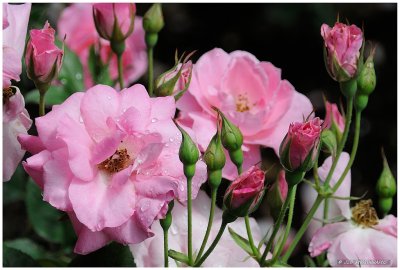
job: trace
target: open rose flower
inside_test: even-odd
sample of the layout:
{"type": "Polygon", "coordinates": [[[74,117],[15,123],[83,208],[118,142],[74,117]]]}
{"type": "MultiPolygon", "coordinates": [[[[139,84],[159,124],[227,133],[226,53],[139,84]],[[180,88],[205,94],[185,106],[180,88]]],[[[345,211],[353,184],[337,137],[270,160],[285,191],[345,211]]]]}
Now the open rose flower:
{"type": "Polygon", "coordinates": [[[42,29],[36,29],[30,30],[30,38],[26,48],[25,63],[26,64],[28,77],[34,81],[36,85],[49,85],[53,79],[57,77],[61,67],[64,52],[55,45],[55,31],[47,21],[42,29]]]}
{"type": "Polygon", "coordinates": [[[11,80],[19,81],[22,70],[22,63],[21,59],[23,55],[28,24],[31,7],[31,4],[12,5],[3,3],[3,89],[7,88],[11,86],[11,80]]]}
{"type": "MultiPolygon", "coordinates": [[[[138,243],[154,235],[150,227],[154,221],[165,216],[168,202],[174,198],[182,201],[186,201],[186,180],[183,174],[183,168],[178,157],[181,135],[172,120],[175,113],[175,103],[173,97],[150,98],[142,85],[135,85],[119,92],[108,86],[98,85],[84,92],[75,93],[59,106],[54,106],[51,112],[35,120],[39,136],[20,136],[19,140],[25,149],[34,154],[23,163],[25,169],[43,190],[43,199],[55,207],[68,213],[78,236],[78,241],[75,247],[75,253],[86,254],[100,248],[112,240],[125,244],[138,243]]],[[[205,164],[199,161],[193,181],[193,198],[195,198],[200,185],[206,178],[205,164]]]]}
{"type": "MultiPolygon", "coordinates": [[[[287,126],[294,121],[300,121],[312,111],[311,102],[303,95],[297,92],[289,82],[281,79],[281,71],[270,63],[257,60],[252,54],[242,51],[235,51],[231,53],[227,53],[221,49],[214,49],[202,55],[194,66],[191,82],[188,90],[177,103],[177,107],[181,110],[179,117],[180,124],[193,128],[202,151],[205,151],[210,140],[216,131],[217,113],[213,110],[212,106],[219,108],[229,120],[239,127],[243,134],[244,143],[242,147],[244,154],[244,171],[261,160],[259,149],[260,145],[273,148],[277,154],[279,146],[287,130],[287,126]]],[[[228,159],[222,175],[228,179],[232,180],[237,176],[236,167],[228,159]]]]}
{"type": "MultiPolygon", "coordinates": [[[[235,242],[226,229],[218,244],[210,255],[201,266],[206,267],[258,267],[258,263],[253,259],[240,247],[235,242]]],[[[154,230],[155,236],[150,238],[139,244],[130,246],[135,262],[138,267],[164,267],[163,244],[163,232],[160,224],[154,224],[154,230]]],[[[193,228],[193,250],[199,250],[207,227],[208,218],[210,211],[210,199],[206,193],[201,191],[193,202],[192,214],[193,216],[193,224],[197,224],[193,228]]],[[[175,204],[172,213],[172,224],[169,230],[169,248],[175,250],[183,252],[187,252],[187,221],[183,218],[187,213],[187,208],[179,204],[175,204]]],[[[222,211],[217,207],[215,211],[213,226],[210,235],[210,239],[214,239],[220,226],[222,219],[222,211]]],[[[246,229],[244,219],[240,218],[229,225],[235,232],[246,237],[246,229]]],[[[261,240],[262,235],[259,227],[254,219],[250,217],[250,225],[254,240],[257,244],[261,240]]],[[[170,267],[177,267],[177,262],[169,257],[169,263],[170,267]]],[[[271,259],[270,253],[266,258],[271,259]]]]}
{"type": "Polygon", "coordinates": [[[256,166],[253,166],[236,178],[231,184],[226,191],[224,197],[224,203],[225,207],[229,210],[229,212],[237,216],[244,216],[256,210],[256,206],[257,207],[264,194],[264,185],[265,173],[260,169],[256,166]]]}
{"type": "Polygon", "coordinates": [[[357,70],[358,60],[360,56],[360,51],[363,41],[363,31],[355,25],[348,25],[337,22],[332,28],[325,24],[321,25],[321,35],[324,39],[325,51],[325,61],[327,70],[330,76],[335,80],[341,82],[346,81],[355,76],[357,70]]]}
{"type": "MultiPolygon", "coordinates": [[[[88,88],[94,85],[88,64],[90,49],[93,45],[99,55],[103,64],[110,62],[109,69],[111,79],[116,80],[118,76],[118,70],[117,59],[114,53],[111,52],[110,42],[100,37],[96,30],[94,23],[93,16],[92,4],[86,3],[75,3],[64,9],[58,22],[58,34],[62,40],[66,34],[65,43],[80,59],[83,66],[85,86],[88,88]]],[[[125,50],[122,56],[124,85],[129,85],[140,78],[145,72],[147,68],[147,58],[146,47],[144,39],[144,31],[142,25],[142,18],[135,16],[134,29],[133,33],[125,40],[125,50]]]]}
{"type": "Polygon", "coordinates": [[[20,134],[27,134],[27,130],[31,127],[32,122],[26,109],[24,99],[18,88],[11,87],[3,89],[3,181],[9,181],[14,173],[18,165],[21,161],[25,153],[18,141],[16,137],[20,134]]]}

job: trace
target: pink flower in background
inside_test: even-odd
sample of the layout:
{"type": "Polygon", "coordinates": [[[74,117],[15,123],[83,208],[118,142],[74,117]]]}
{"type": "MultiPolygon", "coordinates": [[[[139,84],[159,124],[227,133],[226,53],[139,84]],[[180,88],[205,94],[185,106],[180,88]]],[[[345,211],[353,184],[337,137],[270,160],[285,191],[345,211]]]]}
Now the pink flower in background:
{"type": "Polygon", "coordinates": [[[55,45],[55,31],[47,21],[42,29],[36,29],[30,30],[30,37],[26,49],[25,62],[27,69],[27,73],[29,78],[41,84],[49,84],[58,74],[61,68],[63,56],[64,52],[55,45]]]}
{"type": "Polygon", "coordinates": [[[31,127],[32,122],[26,109],[24,99],[18,88],[11,87],[3,89],[3,181],[9,181],[14,173],[18,165],[21,161],[25,153],[18,141],[16,137],[20,134],[27,134],[27,130],[31,127]]]}
{"type": "Polygon", "coordinates": [[[224,204],[231,212],[235,213],[239,212],[245,215],[237,215],[239,216],[243,216],[254,211],[259,202],[262,197],[264,192],[264,188],[265,172],[260,169],[256,166],[253,166],[236,178],[231,184],[226,191],[224,197],[224,204]],[[251,201],[250,205],[247,204],[251,201]]]}
{"type": "Polygon", "coordinates": [[[136,5],[132,3],[98,3],[93,5],[93,16],[96,28],[101,37],[107,40],[111,40],[116,38],[121,41],[125,39],[132,33],[134,25],[134,20],[136,12],[136,5]],[[117,33],[119,33],[118,35],[113,31],[116,29],[118,29],[117,33]]]}
{"type": "Polygon", "coordinates": [[[329,129],[334,126],[335,126],[335,130],[337,128],[340,133],[344,133],[345,124],[345,120],[341,113],[340,113],[336,104],[326,101],[325,104],[326,114],[323,125],[323,128],[329,129]]]}
{"type": "MultiPolygon", "coordinates": [[[[117,58],[112,52],[108,41],[99,37],[94,24],[93,17],[92,4],[86,3],[75,3],[64,9],[58,22],[58,32],[60,38],[64,38],[65,33],[67,36],[65,42],[68,48],[78,55],[82,63],[84,72],[84,81],[87,88],[91,87],[94,83],[91,76],[88,65],[89,54],[91,46],[95,47],[96,51],[100,54],[102,62],[107,64],[110,60],[109,68],[110,76],[115,81],[118,76],[117,58]]],[[[123,60],[124,84],[128,85],[139,79],[145,72],[147,68],[147,58],[146,47],[144,39],[144,31],[142,25],[142,18],[135,16],[134,31],[125,41],[126,48],[122,56],[123,60]]]]}
{"type": "Polygon", "coordinates": [[[358,62],[360,55],[360,51],[363,41],[363,31],[355,25],[348,25],[337,22],[332,28],[325,24],[321,25],[321,35],[323,38],[326,51],[325,54],[325,59],[327,70],[331,77],[339,82],[348,80],[356,74],[358,62]]]}
{"type": "Polygon", "coordinates": [[[3,89],[11,86],[11,80],[19,81],[22,70],[22,64],[21,59],[24,51],[26,35],[30,12],[31,8],[31,4],[12,5],[3,3],[3,89]]]}
{"type": "MultiPolygon", "coordinates": [[[[287,130],[287,126],[294,121],[300,121],[312,111],[311,102],[303,95],[297,92],[289,82],[281,79],[281,71],[269,62],[261,62],[248,52],[240,51],[235,51],[229,54],[221,49],[213,49],[202,56],[194,66],[191,83],[188,90],[176,104],[181,111],[179,118],[180,124],[190,127],[194,130],[202,151],[205,151],[210,140],[216,131],[216,113],[210,106],[218,107],[242,132],[244,139],[244,171],[261,160],[259,149],[260,145],[273,148],[277,154],[279,146],[287,130]]],[[[237,176],[236,167],[228,160],[223,172],[225,178],[232,180],[237,176]]]]}
{"type": "MultiPolygon", "coordinates": [[[[220,241],[214,250],[201,266],[206,267],[258,267],[258,263],[253,259],[241,248],[234,241],[226,229],[220,241]]],[[[146,240],[138,245],[129,245],[135,261],[137,267],[163,267],[164,263],[163,246],[163,232],[160,224],[154,224],[154,228],[155,236],[146,240]]],[[[210,199],[205,192],[201,191],[193,202],[192,214],[193,216],[193,224],[197,224],[193,228],[193,250],[199,250],[206,230],[210,209],[210,199]]],[[[172,224],[169,230],[169,248],[185,253],[187,250],[187,221],[184,217],[187,213],[187,208],[181,205],[176,203],[172,211],[172,224]]],[[[222,218],[222,211],[217,207],[215,210],[215,215],[213,225],[209,239],[214,239],[220,226],[222,218]]],[[[237,233],[245,237],[246,232],[244,219],[240,218],[228,225],[237,233]]],[[[258,244],[262,237],[259,227],[254,219],[250,217],[250,226],[255,242],[258,244]]],[[[169,258],[169,263],[170,267],[177,267],[176,260],[169,258]]],[[[271,259],[270,253],[267,258],[271,259]]]]}
{"type": "Polygon", "coordinates": [[[299,122],[291,123],[287,134],[281,144],[279,152],[281,160],[281,163],[287,170],[292,171],[298,170],[307,171],[311,168],[318,155],[319,146],[322,129],[322,123],[324,122],[317,117],[311,120],[304,122],[299,122]]]}
{"type": "MultiPolygon", "coordinates": [[[[146,89],[141,85],[135,85],[119,92],[108,86],[98,85],[84,92],[75,93],[59,106],[54,106],[51,112],[35,120],[39,136],[20,136],[19,139],[24,148],[34,154],[23,163],[25,169],[43,190],[43,199],[58,209],[68,212],[78,236],[78,241],[75,247],[75,253],[86,254],[100,248],[112,240],[125,244],[140,242],[154,234],[151,229],[152,222],[165,216],[168,202],[175,198],[182,202],[186,200],[186,181],[183,175],[183,168],[178,157],[181,135],[172,120],[175,113],[175,103],[173,97],[149,98],[146,89]]],[[[206,179],[205,164],[199,161],[193,183],[193,197],[194,199],[200,186],[206,179]]]]}

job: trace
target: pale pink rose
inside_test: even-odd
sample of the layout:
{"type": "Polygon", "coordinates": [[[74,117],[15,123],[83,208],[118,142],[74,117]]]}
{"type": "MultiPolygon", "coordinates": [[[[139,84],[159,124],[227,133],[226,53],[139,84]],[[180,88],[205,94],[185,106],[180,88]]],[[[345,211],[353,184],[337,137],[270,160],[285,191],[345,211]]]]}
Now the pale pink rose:
{"type": "Polygon", "coordinates": [[[342,133],[344,132],[345,124],[345,120],[344,118],[339,111],[337,105],[333,103],[326,101],[325,104],[326,114],[323,125],[323,128],[330,129],[334,124],[338,129],[338,131],[342,133]]]}
{"type": "MultiPolygon", "coordinates": [[[[259,148],[260,145],[273,148],[277,154],[279,146],[287,130],[287,126],[294,121],[300,121],[312,111],[311,102],[303,95],[297,92],[289,82],[281,79],[281,71],[270,63],[257,60],[252,54],[242,51],[235,51],[229,54],[221,49],[214,49],[201,56],[193,68],[192,79],[188,90],[176,104],[181,111],[179,118],[180,123],[193,128],[202,151],[205,151],[210,140],[216,132],[216,112],[210,107],[215,106],[221,110],[229,120],[239,127],[243,134],[244,144],[242,148],[244,152],[244,170],[261,160],[259,148]]],[[[236,168],[228,159],[222,175],[226,178],[232,180],[237,176],[236,168]]]]}
{"type": "MultiPolygon", "coordinates": [[[[329,210],[327,218],[331,220],[342,217],[349,218],[352,216],[346,200],[330,199],[329,202],[329,210]]],[[[323,202],[319,207],[314,215],[315,219],[312,220],[306,232],[306,241],[308,244],[314,234],[322,225],[324,207],[323,202]]],[[[304,212],[308,213],[312,206],[317,196],[317,192],[310,186],[305,184],[301,188],[301,200],[304,207],[304,212]]],[[[348,153],[342,152],[335,170],[332,175],[332,179],[330,181],[330,186],[334,186],[338,181],[343,173],[349,161],[350,157],[348,153]]],[[[335,196],[346,197],[350,197],[351,187],[351,169],[345,177],[335,194],[335,196]]],[[[332,165],[332,158],[330,155],[318,169],[318,173],[321,183],[324,183],[327,176],[332,165]]]]}
{"type": "Polygon", "coordinates": [[[155,92],[157,96],[175,95],[182,91],[187,89],[191,80],[191,77],[193,66],[192,62],[189,59],[189,61],[182,63],[177,64],[173,69],[169,70],[160,76],[156,81],[156,88],[155,92]],[[175,83],[171,83],[175,81],[176,79],[175,83]]]}
{"type": "Polygon", "coordinates": [[[61,68],[63,56],[64,52],[55,45],[55,31],[46,20],[46,22],[43,29],[36,29],[30,30],[30,38],[26,47],[25,62],[27,69],[27,73],[29,78],[41,84],[49,84],[55,78],[56,78],[61,68]]]}
{"type": "MultiPolygon", "coordinates": [[[[149,98],[145,88],[138,84],[119,92],[108,86],[98,85],[84,92],[75,93],[60,105],[54,106],[51,112],[35,120],[39,136],[20,136],[19,140],[25,149],[32,151],[33,156],[27,159],[23,164],[25,169],[43,190],[43,199],[58,209],[69,213],[78,237],[78,241],[75,247],[75,253],[86,254],[100,248],[112,240],[125,244],[138,243],[153,235],[150,228],[152,223],[165,215],[168,202],[175,198],[181,201],[187,200],[186,181],[178,155],[181,139],[181,135],[172,120],[175,113],[175,103],[173,97],[149,98]]],[[[199,162],[193,182],[193,198],[195,198],[200,186],[206,179],[205,163],[199,162]]]]}
{"type": "Polygon", "coordinates": [[[18,134],[27,134],[27,130],[31,127],[32,122],[26,109],[24,99],[19,89],[14,87],[12,88],[7,88],[3,89],[3,181],[9,181],[14,173],[18,165],[21,161],[25,153],[17,139],[18,134]]]}
{"type": "MultiPolygon", "coordinates": [[[[110,61],[109,70],[111,79],[117,80],[118,76],[118,69],[116,56],[111,50],[109,41],[100,38],[96,30],[93,19],[92,8],[92,4],[86,3],[75,3],[64,9],[58,22],[58,28],[59,38],[63,39],[66,34],[65,43],[67,47],[77,54],[80,59],[83,66],[84,78],[85,87],[89,88],[94,85],[89,68],[88,63],[90,49],[93,45],[97,53],[99,54],[104,65],[110,61]]],[[[123,64],[123,75],[125,85],[129,85],[141,77],[147,71],[147,56],[141,17],[136,16],[134,26],[134,31],[125,41],[125,50],[122,56],[123,64]]]]}
{"type": "Polygon", "coordinates": [[[342,23],[336,22],[333,28],[332,28],[325,24],[321,25],[321,35],[323,38],[326,51],[326,56],[325,58],[327,70],[332,78],[338,81],[345,81],[351,78],[356,74],[358,62],[360,55],[360,51],[363,41],[363,31],[355,25],[347,25],[342,23]]]}
{"type": "MultiPolygon", "coordinates": [[[[218,244],[208,258],[203,262],[202,267],[258,267],[258,263],[253,259],[241,248],[235,242],[226,229],[218,244]]],[[[130,246],[131,251],[138,267],[163,267],[164,263],[163,246],[163,232],[161,226],[156,222],[152,228],[155,233],[154,237],[150,238],[139,244],[130,246]]],[[[193,202],[192,212],[193,224],[196,225],[192,227],[193,233],[193,250],[199,250],[206,230],[210,211],[210,199],[205,192],[201,191],[193,202]]],[[[169,230],[169,248],[180,252],[187,253],[187,220],[183,217],[187,216],[187,208],[176,202],[172,212],[172,224],[169,230]]],[[[215,237],[221,224],[222,216],[222,211],[216,206],[213,225],[209,239],[209,244],[215,237]]],[[[247,237],[245,223],[243,218],[239,218],[235,222],[228,224],[234,231],[244,237],[247,237]]],[[[258,244],[262,237],[259,227],[254,219],[250,217],[250,225],[254,240],[258,244]]],[[[170,267],[177,267],[175,260],[169,258],[169,263],[170,267]]],[[[267,258],[271,259],[270,253],[267,258]]]]}
{"type": "Polygon", "coordinates": [[[93,5],[93,16],[97,31],[101,37],[107,40],[116,40],[123,41],[132,33],[134,25],[134,19],[136,12],[136,5],[133,3],[97,3],[93,5]],[[118,29],[116,33],[114,33],[115,29],[118,29]]]}
{"type": "Polygon", "coordinates": [[[3,89],[11,86],[11,80],[19,81],[22,70],[22,64],[21,59],[24,51],[26,35],[30,12],[31,8],[31,4],[12,5],[3,3],[3,89]]]}
{"type": "Polygon", "coordinates": [[[318,155],[320,141],[320,137],[322,130],[322,123],[324,122],[317,117],[305,122],[290,123],[288,132],[282,142],[279,151],[281,163],[287,170],[292,171],[298,170],[307,171],[311,168],[318,155]]]}
{"type": "Polygon", "coordinates": [[[254,211],[260,200],[263,197],[264,189],[265,172],[260,169],[256,166],[253,166],[236,178],[230,185],[226,191],[224,197],[224,205],[233,213],[238,213],[238,216],[243,216],[254,211]],[[250,200],[251,204],[249,205],[250,200]]]}

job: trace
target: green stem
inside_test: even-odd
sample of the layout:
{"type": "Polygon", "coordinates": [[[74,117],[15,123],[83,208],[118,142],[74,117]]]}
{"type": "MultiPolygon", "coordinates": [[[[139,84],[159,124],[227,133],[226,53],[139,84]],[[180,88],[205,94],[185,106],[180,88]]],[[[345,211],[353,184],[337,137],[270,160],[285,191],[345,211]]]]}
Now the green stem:
{"type": "Polygon", "coordinates": [[[300,240],[308,227],[309,224],[323,199],[324,199],[322,195],[318,195],[312,207],[306,217],[303,224],[302,225],[295,236],[295,237],[292,242],[288,249],[282,258],[282,262],[287,262],[292,253],[300,240]]]}
{"type": "Polygon", "coordinates": [[[347,104],[346,119],[344,132],[339,144],[337,154],[331,167],[326,179],[325,180],[325,186],[328,187],[334,171],[339,160],[341,154],[344,148],[348,135],[350,128],[351,121],[353,108],[353,97],[351,97],[347,99],[347,104]]]}
{"type": "Polygon", "coordinates": [[[122,52],[121,54],[117,54],[118,70],[118,78],[120,86],[120,90],[124,89],[123,74],[122,56],[122,52]]]}
{"type": "Polygon", "coordinates": [[[289,210],[288,219],[284,235],[283,239],[274,258],[272,258],[270,265],[274,265],[274,264],[278,259],[282,252],[290,232],[291,227],[293,218],[294,206],[297,186],[296,184],[293,188],[293,191],[291,195],[290,200],[289,210]]]}
{"type": "Polygon", "coordinates": [[[320,184],[318,173],[318,162],[317,160],[314,164],[313,169],[313,174],[315,181],[315,185],[318,190],[319,187],[319,182],[320,184]]]}
{"type": "Polygon", "coordinates": [[[283,221],[290,199],[291,195],[293,192],[293,190],[294,186],[290,186],[292,187],[289,187],[288,193],[285,201],[281,209],[276,222],[274,225],[273,231],[271,237],[270,237],[268,242],[259,262],[262,265],[265,260],[267,255],[271,248],[273,244],[274,239],[279,230],[280,227],[283,221]]]}
{"type": "Polygon", "coordinates": [[[222,236],[227,225],[227,223],[223,221],[216,237],[209,248],[208,249],[204,255],[200,258],[198,262],[196,262],[194,266],[197,267],[202,266],[200,265],[204,262],[214,249],[222,236]]]}
{"type": "Polygon", "coordinates": [[[209,218],[206,232],[198,254],[195,263],[197,263],[203,253],[205,248],[211,231],[213,220],[215,209],[216,204],[217,188],[212,188],[211,191],[211,205],[209,218]]]}
{"type": "Polygon", "coordinates": [[[148,46],[148,79],[149,77],[148,88],[150,98],[152,95],[153,97],[154,87],[154,78],[153,61],[153,47],[148,46]]]}
{"type": "Polygon", "coordinates": [[[192,266],[193,264],[193,260],[192,241],[192,177],[188,177],[187,180],[187,196],[188,224],[188,255],[189,265],[192,266]]]}
{"type": "Polygon", "coordinates": [[[169,267],[168,254],[168,230],[163,229],[164,239],[164,267],[168,268],[169,267]]]}
{"type": "Polygon", "coordinates": [[[323,226],[327,223],[325,222],[328,218],[329,208],[329,198],[325,198],[324,203],[323,217],[322,226],[323,226]]]}
{"type": "Polygon", "coordinates": [[[259,257],[259,252],[255,245],[254,246],[254,242],[250,226],[249,217],[247,214],[244,218],[245,218],[245,222],[246,228],[247,233],[250,246],[252,250],[254,256],[259,257]]]}
{"type": "Polygon", "coordinates": [[[38,91],[40,92],[39,107],[39,116],[44,116],[45,114],[45,97],[46,91],[38,91]]]}

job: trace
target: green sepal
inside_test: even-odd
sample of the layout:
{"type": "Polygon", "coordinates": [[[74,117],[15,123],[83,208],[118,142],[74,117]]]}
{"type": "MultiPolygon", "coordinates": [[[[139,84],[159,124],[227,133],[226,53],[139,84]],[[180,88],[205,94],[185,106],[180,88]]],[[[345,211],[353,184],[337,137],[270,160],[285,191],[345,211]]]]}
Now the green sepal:
{"type": "Polygon", "coordinates": [[[187,255],[177,251],[170,249],[168,251],[168,256],[177,261],[184,263],[184,264],[189,265],[189,259],[187,255]]]}
{"type": "Polygon", "coordinates": [[[255,254],[253,254],[252,249],[248,240],[237,233],[230,227],[228,227],[228,230],[232,238],[238,246],[239,246],[247,253],[251,256],[255,256],[255,254]]]}

